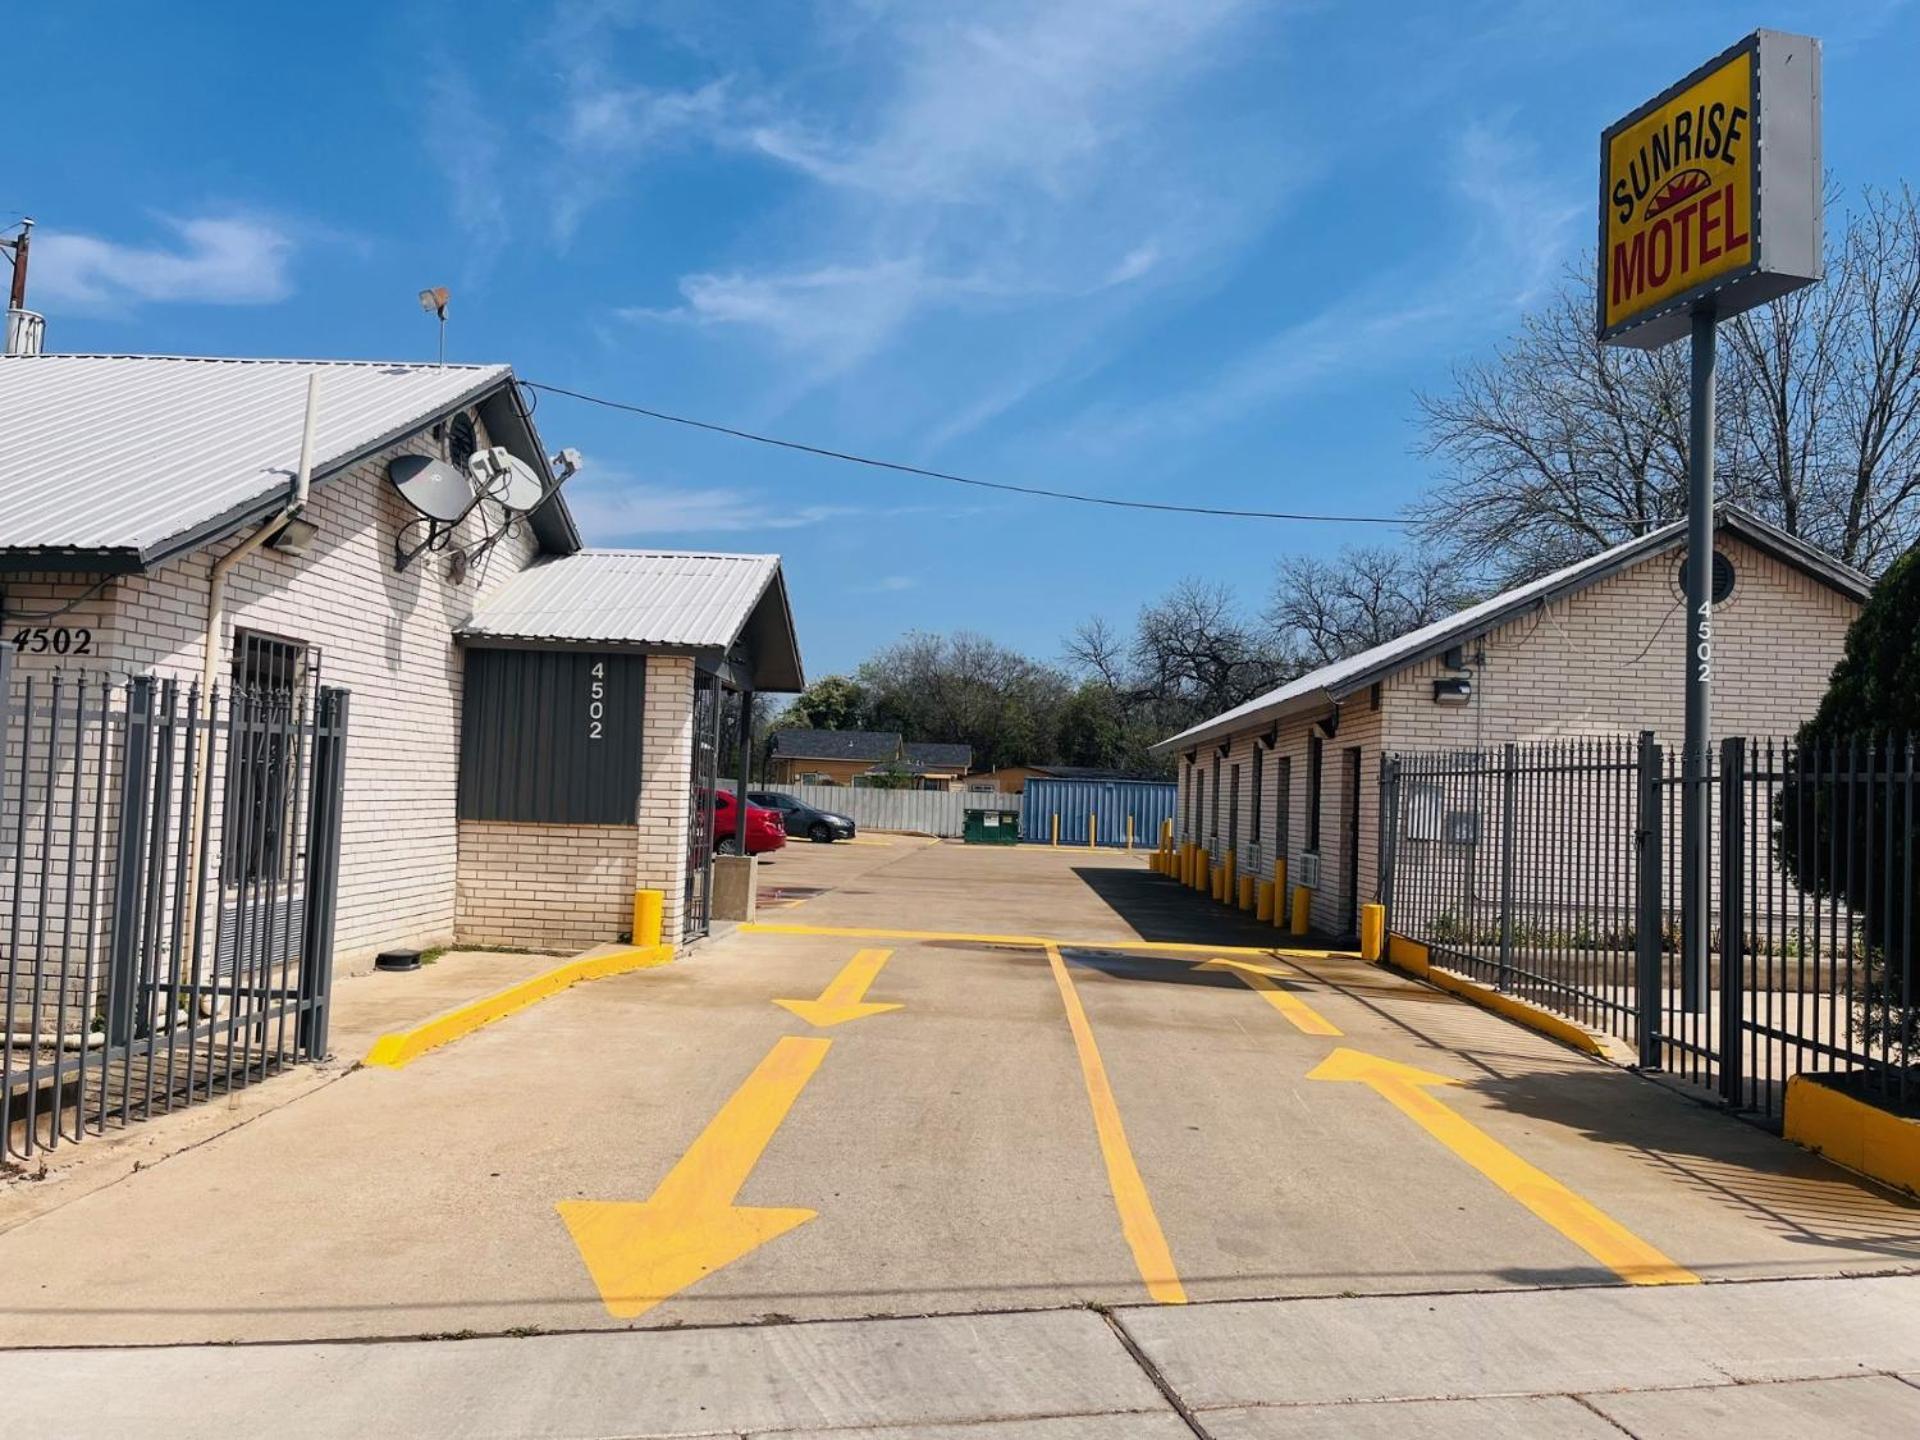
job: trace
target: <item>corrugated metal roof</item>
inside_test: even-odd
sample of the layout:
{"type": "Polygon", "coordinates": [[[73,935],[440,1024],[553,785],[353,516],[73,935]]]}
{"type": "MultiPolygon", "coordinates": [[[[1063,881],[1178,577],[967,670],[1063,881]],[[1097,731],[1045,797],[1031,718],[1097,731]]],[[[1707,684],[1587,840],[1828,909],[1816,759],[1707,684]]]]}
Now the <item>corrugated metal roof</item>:
{"type": "MultiPolygon", "coordinates": [[[[1330,704],[1393,673],[1491,629],[1517,613],[1553,601],[1684,543],[1686,523],[1683,519],[1600,552],[1592,557],[1500,594],[1398,638],[1310,672],[1274,690],[1153,745],[1153,752],[1179,749],[1225,737],[1319,704],[1330,704]]],[[[1786,532],[1733,506],[1717,510],[1716,531],[1731,533],[1858,601],[1864,599],[1871,587],[1867,577],[1786,532]]]]}
{"type": "Polygon", "coordinates": [[[0,356],[0,549],[104,553],[131,568],[192,546],[285,493],[297,468],[309,372],[322,374],[315,449],[315,477],[403,436],[426,421],[499,388],[512,377],[509,366],[445,366],[368,362],[215,359],[113,355],[0,356]]]}
{"type": "Polygon", "coordinates": [[[798,690],[804,683],[778,556],[630,550],[587,550],[532,565],[485,598],[460,633],[469,640],[646,646],[661,649],[725,652],[745,635],[752,651],[758,689],[798,690]]]}

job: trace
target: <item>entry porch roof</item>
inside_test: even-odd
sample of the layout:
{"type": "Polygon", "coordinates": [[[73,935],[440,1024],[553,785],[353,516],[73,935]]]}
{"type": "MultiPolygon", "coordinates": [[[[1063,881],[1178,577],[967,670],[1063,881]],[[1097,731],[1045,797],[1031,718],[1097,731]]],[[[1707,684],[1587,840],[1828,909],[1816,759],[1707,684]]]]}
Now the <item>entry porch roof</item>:
{"type": "Polygon", "coordinates": [[[779,556],[623,549],[589,549],[536,562],[484,598],[458,633],[466,643],[479,646],[594,648],[694,655],[743,667],[755,691],[788,692],[804,689],[805,679],[779,556]]]}

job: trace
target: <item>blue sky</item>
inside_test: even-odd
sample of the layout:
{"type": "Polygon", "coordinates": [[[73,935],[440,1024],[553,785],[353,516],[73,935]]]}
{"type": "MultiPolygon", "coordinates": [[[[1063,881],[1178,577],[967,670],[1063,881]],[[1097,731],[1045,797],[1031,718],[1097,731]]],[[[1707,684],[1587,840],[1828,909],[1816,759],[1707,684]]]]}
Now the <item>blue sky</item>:
{"type": "MultiPolygon", "coordinates": [[[[1261,4],[1225,0],[839,3],[136,5],[66,1],[9,7],[8,54],[35,77],[7,120],[0,223],[28,211],[40,221],[31,303],[48,313],[50,349],[430,359],[435,337],[413,296],[431,283],[452,287],[449,359],[510,361],[521,375],[682,413],[965,474],[1128,497],[1258,508],[1394,513],[1427,480],[1412,396],[1490,349],[1591,240],[1598,130],[1758,23],[1825,39],[1825,159],[1842,190],[1913,176],[1920,17],[1903,5],[1261,4]]],[[[1225,579],[1256,603],[1283,555],[1387,537],[1359,528],[1145,515],[973,492],[695,434],[546,397],[538,414],[546,440],[588,456],[570,495],[592,542],[782,552],[811,676],[845,668],[905,630],[972,628],[1051,659],[1074,624],[1096,612],[1123,619],[1186,574],[1225,579]]]]}

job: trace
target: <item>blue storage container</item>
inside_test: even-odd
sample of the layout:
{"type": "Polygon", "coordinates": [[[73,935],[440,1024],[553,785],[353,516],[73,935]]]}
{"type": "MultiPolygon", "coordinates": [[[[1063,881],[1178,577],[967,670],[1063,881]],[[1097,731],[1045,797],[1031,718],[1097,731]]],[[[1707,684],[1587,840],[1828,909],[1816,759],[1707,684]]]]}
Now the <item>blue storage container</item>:
{"type": "Polygon", "coordinates": [[[1175,815],[1177,786],[1171,781],[1034,778],[1026,782],[1022,799],[1020,838],[1026,843],[1051,843],[1056,815],[1061,846],[1087,847],[1090,815],[1094,820],[1094,838],[1096,845],[1120,847],[1127,844],[1129,816],[1132,820],[1132,841],[1134,849],[1152,849],[1157,845],[1161,824],[1175,815]]]}

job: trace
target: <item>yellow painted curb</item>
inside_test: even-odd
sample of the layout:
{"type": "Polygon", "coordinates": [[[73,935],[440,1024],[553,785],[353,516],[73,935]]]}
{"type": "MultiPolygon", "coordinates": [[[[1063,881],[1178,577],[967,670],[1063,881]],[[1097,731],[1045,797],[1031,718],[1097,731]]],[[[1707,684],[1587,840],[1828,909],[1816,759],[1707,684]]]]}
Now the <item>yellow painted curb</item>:
{"type": "Polygon", "coordinates": [[[673,946],[661,945],[650,947],[631,947],[601,955],[577,959],[439,1015],[409,1029],[380,1036],[363,1062],[370,1067],[402,1068],[432,1050],[462,1038],[476,1030],[537,1003],[579,983],[664,964],[674,956],[673,946]]]}
{"type": "Polygon", "coordinates": [[[1788,1078],[1784,1112],[1784,1137],[1808,1148],[1839,1165],[1913,1194],[1920,1195],[1920,1121],[1897,1115],[1829,1087],[1803,1074],[1788,1078]]]}
{"type": "Polygon", "coordinates": [[[1395,934],[1388,935],[1386,964],[1577,1050],[1603,1059],[1613,1058],[1603,1039],[1572,1021],[1432,965],[1427,947],[1395,934]]]}

